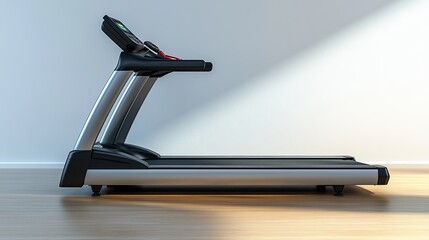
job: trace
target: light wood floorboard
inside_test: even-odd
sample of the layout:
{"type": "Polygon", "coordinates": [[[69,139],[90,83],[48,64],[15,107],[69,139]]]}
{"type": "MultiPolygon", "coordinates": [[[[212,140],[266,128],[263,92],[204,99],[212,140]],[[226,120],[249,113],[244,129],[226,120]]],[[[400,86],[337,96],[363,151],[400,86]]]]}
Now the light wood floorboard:
{"type": "Polygon", "coordinates": [[[104,191],[102,197],[91,197],[89,187],[78,189],[63,189],[58,187],[61,169],[0,169],[0,239],[241,239],[385,239],[429,239],[429,168],[404,168],[396,167],[390,169],[391,179],[389,186],[346,187],[343,197],[335,197],[330,187],[326,193],[317,193],[313,187],[301,188],[272,189],[255,192],[242,190],[238,192],[229,190],[203,191],[165,191],[150,189],[123,191],[104,191]]]}

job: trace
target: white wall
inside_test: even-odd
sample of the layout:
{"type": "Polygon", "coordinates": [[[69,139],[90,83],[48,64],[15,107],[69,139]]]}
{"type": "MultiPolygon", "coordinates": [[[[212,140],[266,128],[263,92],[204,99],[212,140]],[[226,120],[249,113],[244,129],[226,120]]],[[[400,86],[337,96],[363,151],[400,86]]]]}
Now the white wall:
{"type": "Polygon", "coordinates": [[[190,59],[201,58],[214,62],[214,70],[210,73],[180,73],[168,75],[158,81],[143,107],[129,138],[131,142],[145,146],[164,154],[350,154],[368,163],[429,163],[429,157],[429,96],[428,92],[429,34],[429,6],[427,1],[409,1],[399,2],[384,0],[344,1],[340,0],[268,1],[224,0],[220,1],[58,1],[0,1],[2,7],[0,17],[3,33],[0,39],[1,101],[0,131],[3,139],[0,145],[0,162],[62,162],[73,145],[96,98],[115,65],[120,50],[99,30],[103,15],[107,14],[120,19],[142,39],[153,41],[169,53],[190,59]]]}

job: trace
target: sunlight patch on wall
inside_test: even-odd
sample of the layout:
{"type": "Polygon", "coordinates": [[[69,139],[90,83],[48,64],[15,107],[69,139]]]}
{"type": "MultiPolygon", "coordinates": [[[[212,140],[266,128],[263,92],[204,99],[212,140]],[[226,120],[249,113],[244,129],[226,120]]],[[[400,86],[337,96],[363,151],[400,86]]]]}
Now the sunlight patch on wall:
{"type": "Polygon", "coordinates": [[[237,154],[350,154],[367,163],[396,163],[400,162],[415,163],[429,163],[429,93],[429,26],[429,1],[403,1],[392,5],[358,22],[308,50],[303,54],[284,65],[256,76],[257,80],[235,92],[221,98],[204,109],[189,115],[164,131],[157,140],[163,143],[164,148],[157,151],[175,154],[208,154],[212,153],[237,154]]]}

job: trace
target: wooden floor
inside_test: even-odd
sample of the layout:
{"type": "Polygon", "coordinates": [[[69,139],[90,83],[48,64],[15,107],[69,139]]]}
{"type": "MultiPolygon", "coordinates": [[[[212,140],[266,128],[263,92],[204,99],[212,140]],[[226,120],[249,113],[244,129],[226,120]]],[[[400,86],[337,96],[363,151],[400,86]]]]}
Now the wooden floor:
{"type": "Polygon", "coordinates": [[[90,197],[90,188],[76,189],[63,189],[57,188],[61,169],[0,169],[0,239],[247,239],[310,239],[314,238],[327,239],[429,239],[429,168],[391,168],[391,183],[387,186],[347,187],[342,198],[333,196],[331,187],[324,193],[318,193],[312,188],[273,189],[260,192],[232,191],[227,190],[207,192],[145,190],[128,192],[104,191],[102,197],[90,197]]]}

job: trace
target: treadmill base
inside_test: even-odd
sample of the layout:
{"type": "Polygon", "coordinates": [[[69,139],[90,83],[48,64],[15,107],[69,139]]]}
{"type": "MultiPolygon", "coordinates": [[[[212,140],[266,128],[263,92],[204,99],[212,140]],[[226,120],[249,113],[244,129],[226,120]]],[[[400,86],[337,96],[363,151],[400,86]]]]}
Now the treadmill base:
{"type": "Polygon", "coordinates": [[[327,186],[342,185],[377,185],[379,177],[377,168],[371,169],[89,169],[86,175],[84,185],[118,185],[163,186],[246,186],[310,186],[323,185],[327,186]]]}

